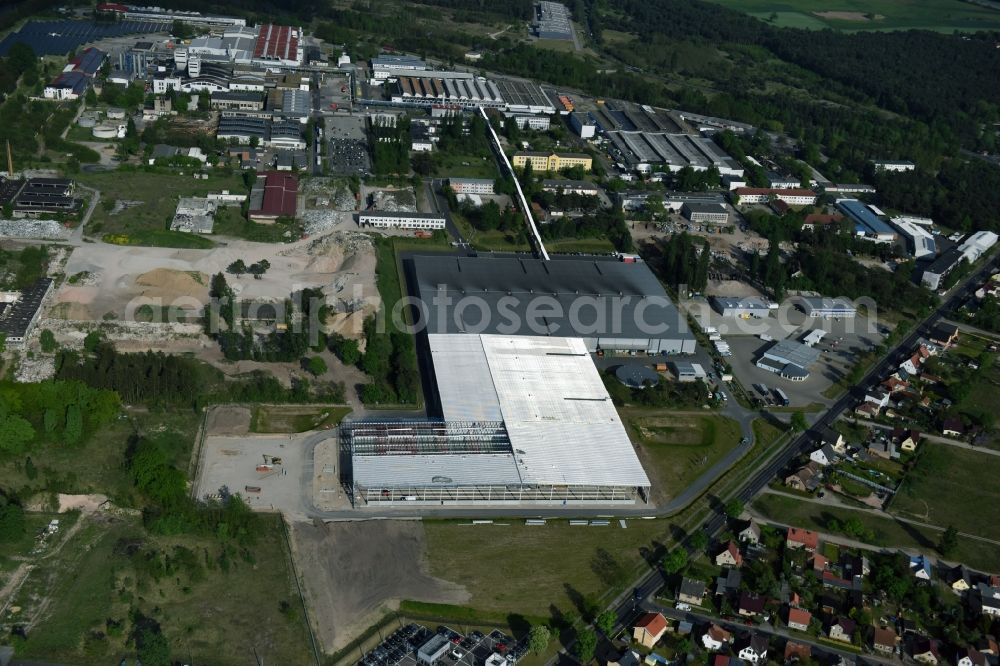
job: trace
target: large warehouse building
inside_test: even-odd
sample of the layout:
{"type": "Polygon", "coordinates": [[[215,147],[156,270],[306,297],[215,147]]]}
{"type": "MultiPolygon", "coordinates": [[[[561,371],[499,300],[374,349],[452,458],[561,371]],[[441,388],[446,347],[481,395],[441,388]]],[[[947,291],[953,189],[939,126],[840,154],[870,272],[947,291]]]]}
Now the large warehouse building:
{"type": "Polygon", "coordinates": [[[574,505],[630,504],[648,499],[649,482],[583,339],[558,337],[454,334],[429,334],[428,342],[443,419],[439,421],[361,421],[342,424],[340,432],[344,458],[350,460],[347,484],[355,506],[428,506],[482,504],[500,505],[523,504],[574,505]]]}
{"type": "Polygon", "coordinates": [[[581,338],[587,351],[608,350],[644,351],[655,354],[691,354],[695,352],[695,339],[685,320],[645,263],[628,263],[607,259],[560,259],[548,261],[516,257],[496,257],[424,256],[416,255],[403,260],[412,294],[420,301],[422,323],[429,334],[458,333],[486,333],[506,335],[549,335],[581,338]]]}

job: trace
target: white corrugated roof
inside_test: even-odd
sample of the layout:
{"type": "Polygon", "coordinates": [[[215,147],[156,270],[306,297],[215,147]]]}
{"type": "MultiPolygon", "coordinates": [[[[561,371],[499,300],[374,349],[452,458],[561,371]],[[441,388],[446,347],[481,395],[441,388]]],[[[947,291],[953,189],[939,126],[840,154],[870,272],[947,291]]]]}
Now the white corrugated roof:
{"type": "Polygon", "coordinates": [[[523,484],[650,486],[650,484],[598,372],[581,338],[455,334],[428,335],[445,420],[498,420],[497,412],[506,424],[523,484]]]}
{"type": "Polygon", "coordinates": [[[437,485],[443,487],[475,485],[519,484],[521,480],[512,455],[506,454],[451,454],[407,455],[354,456],[352,460],[354,481],[360,486],[369,488],[437,485]]]}

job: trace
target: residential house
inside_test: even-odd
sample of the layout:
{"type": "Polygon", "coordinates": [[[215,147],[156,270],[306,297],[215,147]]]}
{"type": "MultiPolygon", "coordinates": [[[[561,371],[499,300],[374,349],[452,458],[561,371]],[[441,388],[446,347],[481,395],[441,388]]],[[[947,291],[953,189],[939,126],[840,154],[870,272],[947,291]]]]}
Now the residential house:
{"type": "Polygon", "coordinates": [[[728,569],[725,576],[721,576],[716,579],[716,595],[722,595],[728,597],[732,596],[740,590],[742,579],[741,572],[737,569],[728,569]]]}
{"type": "Polygon", "coordinates": [[[712,663],[712,666],[746,666],[744,661],[738,658],[720,654],[715,656],[712,663]]]}
{"type": "Polygon", "coordinates": [[[702,644],[705,649],[711,651],[718,651],[731,642],[732,634],[718,625],[712,624],[702,636],[702,644]]]}
{"type": "Polygon", "coordinates": [[[752,633],[736,641],[734,648],[741,660],[751,664],[765,663],[769,646],[769,642],[767,636],[763,634],[752,633]]]}
{"type": "Polygon", "coordinates": [[[854,620],[843,617],[839,617],[830,623],[827,632],[830,639],[851,643],[853,635],[856,630],[856,624],[854,620]]]}
{"type": "Polygon", "coordinates": [[[862,588],[862,577],[853,577],[849,578],[837,575],[834,571],[822,571],[820,575],[821,582],[824,587],[860,592],[862,588]]]}
{"type": "Polygon", "coordinates": [[[971,572],[965,566],[961,564],[949,570],[946,574],[946,580],[952,589],[959,594],[969,591],[972,587],[972,581],[971,572]]]}
{"type": "Polygon", "coordinates": [[[754,545],[759,544],[761,536],[761,530],[759,525],[752,519],[738,532],[737,537],[740,542],[754,545]]]}
{"type": "Polygon", "coordinates": [[[821,469],[821,465],[813,461],[811,461],[804,466],[784,479],[785,485],[794,489],[805,492],[810,492],[819,487],[820,482],[819,473],[821,469]]]}
{"type": "Polygon", "coordinates": [[[799,528],[791,527],[787,530],[786,543],[786,548],[796,549],[803,548],[811,552],[817,548],[819,540],[819,535],[815,532],[799,528]]]}
{"type": "Polygon", "coordinates": [[[988,666],[987,655],[971,647],[957,649],[955,657],[955,662],[956,666],[988,666]]]}
{"type": "Polygon", "coordinates": [[[847,552],[841,554],[840,561],[840,567],[845,577],[852,578],[862,578],[870,573],[870,568],[868,560],[864,555],[847,552]]]}
{"type": "Polygon", "coordinates": [[[986,636],[976,641],[975,648],[980,652],[995,657],[1000,655],[1000,648],[997,643],[996,639],[991,636],[986,636]]]}
{"type": "Polygon", "coordinates": [[[912,574],[917,578],[921,580],[930,580],[932,576],[932,568],[930,560],[922,554],[909,557],[909,567],[912,574]]]}
{"type": "Polygon", "coordinates": [[[811,613],[804,609],[793,607],[788,609],[788,628],[804,632],[808,630],[812,617],[811,613]]]}
{"type": "Polygon", "coordinates": [[[884,380],[880,385],[883,389],[889,392],[890,396],[895,393],[906,390],[909,386],[908,382],[894,375],[884,380]]]}
{"type": "Polygon", "coordinates": [[[633,630],[633,639],[646,648],[653,648],[667,630],[667,622],[662,614],[649,612],[642,615],[637,621],[633,630]]]}
{"type": "Polygon", "coordinates": [[[865,401],[876,405],[879,409],[883,409],[887,407],[889,403],[889,394],[886,392],[878,388],[874,388],[866,392],[865,397],[865,401]]]}
{"type": "Polygon", "coordinates": [[[705,582],[685,577],[681,581],[677,596],[678,601],[698,606],[703,604],[706,587],[705,582]]]}
{"type": "Polygon", "coordinates": [[[875,651],[891,655],[895,650],[897,644],[898,638],[897,634],[893,629],[889,628],[875,627],[873,634],[872,646],[875,651]]]}
{"type": "Polygon", "coordinates": [[[961,420],[957,418],[948,418],[943,421],[942,426],[942,434],[946,437],[961,437],[964,433],[965,429],[961,420]]]}
{"type": "Polygon", "coordinates": [[[936,666],[940,660],[940,655],[937,641],[923,636],[917,636],[911,643],[911,653],[914,660],[919,663],[931,666],[936,666]]]}
{"type": "Polygon", "coordinates": [[[869,456],[887,459],[897,459],[899,456],[895,443],[887,439],[879,439],[869,442],[866,449],[869,456]]]}
{"type": "MultiPolygon", "coordinates": [[[[625,650],[622,655],[614,659],[609,658],[607,662],[607,666],[640,666],[641,663],[639,654],[632,650],[625,650]]],[[[486,663],[490,664],[490,659],[486,659],[486,663]]],[[[503,664],[508,663],[505,658],[503,664]]]]}
{"type": "Polygon", "coordinates": [[[975,593],[973,596],[973,608],[982,614],[996,617],[1000,616],[1000,587],[980,583],[976,585],[975,593]]]}
{"type": "Polygon", "coordinates": [[[715,560],[717,566],[730,567],[738,567],[742,566],[742,556],[738,547],[734,542],[730,541],[721,552],[716,555],[715,560]]]}
{"type": "Polygon", "coordinates": [[[915,451],[919,442],[921,434],[918,430],[910,429],[897,428],[893,430],[892,438],[900,450],[908,452],[915,451]]]}
{"type": "Polygon", "coordinates": [[[863,401],[854,410],[855,415],[864,418],[870,418],[877,417],[881,409],[876,405],[867,401],[863,401]]]}
{"type": "Polygon", "coordinates": [[[825,571],[828,565],[828,559],[823,555],[819,553],[814,553],[808,561],[814,571],[818,573],[825,571]]]}
{"type": "Polygon", "coordinates": [[[738,614],[747,617],[755,617],[763,615],[766,599],[763,597],[746,592],[741,594],[738,606],[738,614]]]}
{"type": "Polygon", "coordinates": [[[811,659],[811,645],[792,641],[787,641],[785,646],[784,659],[785,663],[807,659],[811,659]]]}
{"type": "Polygon", "coordinates": [[[959,328],[954,325],[940,323],[933,328],[929,336],[930,341],[946,350],[959,341],[960,333],[959,328]]]}
{"type": "Polygon", "coordinates": [[[920,354],[914,353],[912,356],[899,365],[900,369],[904,370],[909,376],[915,376],[919,374],[922,361],[920,354]]]}
{"type": "Polygon", "coordinates": [[[836,430],[827,426],[821,431],[819,439],[821,445],[829,445],[838,456],[846,454],[847,444],[843,434],[836,430]]]}
{"type": "Polygon", "coordinates": [[[809,457],[811,461],[823,466],[826,466],[833,463],[836,459],[836,455],[832,447],[828,444],[824,444],[824,445],[810,453],[809,457]]]}

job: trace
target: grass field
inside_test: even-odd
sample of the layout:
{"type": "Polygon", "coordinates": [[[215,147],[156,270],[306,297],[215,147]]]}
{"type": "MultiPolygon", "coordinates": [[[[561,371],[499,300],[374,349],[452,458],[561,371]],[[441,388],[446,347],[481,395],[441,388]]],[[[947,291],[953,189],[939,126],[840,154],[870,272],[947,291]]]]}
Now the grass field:
{"type": "Polygon", "coordinates": [[[305,405],[256,406],[253,410],[250,428],[252,432],[261,433],[296,433],[312,430],[329,428],[337,425],[351,411],[350,407],[337,407],[305,405]]]}
{"type": "Polygon", "coordinates": [[[267,529],[252,549],[253,562],[234,556],[225,571],[213,559],[219,546],[214,539],[194,537],[149,537],[136,519],[101,519],[107,523],[89,522],[57,556],[40,564],[18,596],[38,594],[50,599],[43,619],[18,650],[18,656],[84,665],[116,663],[133,649],[126,643],[133,624],[129,614],[136,611],[158,622],[172,649],[172,656],[186,663],[209,663],[236,666],[254,662],[252,647],[266,663],[306,664],[311,660],[307,630],[289,564],[279,517],[266,517],[267,529]],[[198,578],[179,572],[158,578],[136,567],[136,558],[126,555],[124,544],[147,551],[173,552],[175,545],[187,548],[206,564],[198,578]],[[282,611],[282,601],[290,610],[282,611]]]}
{"type": "MultiPolygon", "coordinates": [[[[777,495],[766,494],[757,498],[753,504],[754,509],[769,519],[782,523],[819,531],[826,531],[831,519],[841,522],[857,517],[873,534],[871,545],[884,548],[907,548],[920,550],[936,556],[935,548],[942,532],[925,528],[920,528],[866,512],[822,505],[777,495]]],[[[949,556],[949,560],[957,560],[979,570],[990,571],[1000,569],[1000,551],[990,543],[960,537],[956,551],[949,556]]]]}
{"type": "Polygon", "coordinates": [[[509,252],[524,251],[530,251],[531,247],[526,243],[518,243],[514,235],[499,230],[487,231],[480,231],[476,229],[460,214],[453,211],[452,218],[464,238],[469,241],[475,249],[486,251],[505,251],[509,252]]]}
{"type": "Polygon", "coordinates": [[[661,416],[649,416],[649,410],[622,409],[622,414],[634,442],[639,444],[640,453],[647,471],[654,480],[654,485],[664,489],[666,497],[674,497],[736,446],[741,436],[738,424],[730,419],[719,416],[682,416],[666,413],[661,416]]]}
{"type": "Polygon", "coordinates": [[[436,175],[443,177],[458,177],[496,179],[499,175],[496,162],[492,155],[459,154],[449,153],[436,153],[434,157],[436,175]]]}
{"type": "Polygon", "coordinates": [[[508,525],[474,525],[450,521],[425,521],[428,559],[432,575],[463,584],[473,596],[467,605],[478,610],[500,613],[519,613],[547,618],[553,617],[553,607],[563,614],[578,614],[610,589],[622,589],[630,583],[642,562],[642,549],[649,549],[654,540],[667,540],[668,528],[666,520],[632,520],[624,531],[613,520],[613,527],[570,526],[566,521],[554,521],[544,526],[525,526],[522,521],[514,520],[508,525]]]}
{"type": "Polygon", "coordinates": [[[1000,12],[957,0],[838,0],[831,2],[824,0],[799,0],[782,2],[774,0],[710,0],[718,4],[747,13],[769,22],[774,14],[774,25],[810,29],[833,28],[843,30],[893,30],[919,28],[943,31],[962,30],[994,30],[1000,27],[1000,12]]]}
{"type": "Polygon", "coordinates": [[[954,525],[959,531],[1000,540],[1000,490],[996,481],[1000,473],[1000,458],[990,455],[932,442],[924,442],[916,464],[906,477],[899,492],[890,504],[891,511],[903,517],[923,521],[943,527],[954,525]]]}
{"type": "Polygon", "coordinates": [[[544,241],[546,250],[552,254],[563,253],[574,253],[578,252],[596,254],[606,254],[616,252],[615,248],[611,242],[606,239],[559,239],[561,240],[544,241]]]}
{"type": "Polygon", "coordinates": [[[137,170],[126,172],[79,173],[77,179],[83,184],[101,191],[101,204],[97,206],[85,232],[88,237],[124,236],[128,239],[121,244],[149,245],[169,247],[213,247],[212,241],[195,235],[168,231],[168,225],[173,216],[179,196],[202,196],[225,189],[231,192],[243,192],[245,188],[240,174],[224,175],[212,173],[207,180],[195,180],[190,174],[182,175],[169,171],[150,172],[137,170]],[[112,215],[110,208],[117,200],[143,202],[112,215]]]}
{"type": "Polygon", "coordinates": [[[216,214],[213,235],[239,238],[255,242],[270,243],[290,242],[297,240],[302,236],[303,226],[300,222],[296,222],[288,224],[261,224],[250,221],[243,217],[239,208],[230,206],[219,208],[216,214]]]}
{"type": "MultiPolygon", "coordinates": [[[[75,521],[77,514],[73,513],[65,514],[60,514],[44,512],[26,512],[25,517],[25,531],[21,537],[11,540],[0,541],[0,588],[5,582],[5,575],[19,566],[23,559],[31,555],[32,551],[38,543],[37,536],[53,519],[60,519],[60,529],[65,532],[75,521]]],[[[44,553],[44,547],[39,551],[44,553]]]]}

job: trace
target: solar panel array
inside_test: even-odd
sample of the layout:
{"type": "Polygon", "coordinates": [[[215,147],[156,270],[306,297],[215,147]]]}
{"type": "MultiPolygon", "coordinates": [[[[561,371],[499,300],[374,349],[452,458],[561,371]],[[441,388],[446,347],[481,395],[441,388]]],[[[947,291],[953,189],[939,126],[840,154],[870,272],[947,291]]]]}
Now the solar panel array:
{"type": "Polygon", "coordinates": [[[0,56],[5,56],[14,44],[23,43],[31,47],[36,56],[51,55],[63,55],[76,50],[82,45],[108,38],[118,37],[130,34],[144,34],[169,31],[169,26],[161,23],[126,21],[108,23],[68,20],[40,21],[33,20],[26,23],[18,32],[10,34],[0,42],[0,56]]]}

